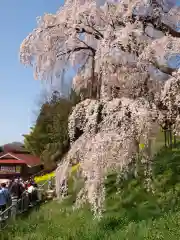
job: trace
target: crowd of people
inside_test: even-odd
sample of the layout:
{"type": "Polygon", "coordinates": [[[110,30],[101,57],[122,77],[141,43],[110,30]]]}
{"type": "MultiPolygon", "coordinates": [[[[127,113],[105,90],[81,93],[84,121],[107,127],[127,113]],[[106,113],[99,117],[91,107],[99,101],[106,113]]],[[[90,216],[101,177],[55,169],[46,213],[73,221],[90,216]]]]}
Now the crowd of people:
{"type": "Polygon", "coordinates": [[[38,193],[37,191],[38,187],[34,180],[31,177],[29,180],[25,181],[23,179],[19,178],[18,179],[14,179],[6,182],[1,183],[0,188],[0,210],[1,212],[5,211],[6,208],[12,205],[16,206],[18,202],[19,203],[20,201],[19,208],[23,207],[22,206],[22,203],[24,203],[29,206],[34,205],[32,204],[38,200],[38,193]],[[28,202],[27,200],[28,198],[28,202]]]}

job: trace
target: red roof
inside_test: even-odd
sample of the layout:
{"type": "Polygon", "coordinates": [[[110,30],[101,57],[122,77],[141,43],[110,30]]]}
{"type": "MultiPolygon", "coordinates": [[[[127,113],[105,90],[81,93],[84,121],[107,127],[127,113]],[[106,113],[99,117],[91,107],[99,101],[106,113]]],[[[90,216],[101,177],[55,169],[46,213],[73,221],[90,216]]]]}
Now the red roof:
{"type": "Polygon", "coordinates": [[[14,161],[11,163],[19,163],[20,160],[22,165],[22,163],[24,163],[32,167],[33,166],[40,165],[42,164],[40,160],[41,159],[37,157],[30,154],[25,154],[21,153],[15,154],[17,153],[8,153],[1,156],[0,157],[0,164],[3,160],[3,162],[8,161],[14,161]]]}
{"type": "Polygon", "coordinates": [[[26,164],[31,166],[40,165],[42,164],[40,158],[29,154],[23,154],[19,153],[21,154],[13,154],[13,156],[15,156],[21,160],[23,160],[27,163],[26,164]]]}
{"type": "Polygon", "coordinates": [[[5,164],[3,163],[7,163],[10,164],[8,163],[13,164],[26,164],[26,162],[22,160],[10,159],[0,159],[0,165],[1,163],[5,164]]]}

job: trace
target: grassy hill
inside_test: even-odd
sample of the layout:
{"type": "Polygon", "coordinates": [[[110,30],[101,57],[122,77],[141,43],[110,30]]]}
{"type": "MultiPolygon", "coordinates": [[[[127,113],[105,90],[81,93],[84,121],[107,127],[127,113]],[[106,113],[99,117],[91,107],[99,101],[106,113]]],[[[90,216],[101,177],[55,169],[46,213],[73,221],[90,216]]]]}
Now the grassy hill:
{"type": "Polygon", "coordinates": [[[38,240],[107,240],[152,240],[156,239],[169,240],[171,239],[176,240],[180,240],[180,148],[171,150],[163,149],[157,154],[154,160],[153,171],[153,184],[155,188],[154,194],[146,191],[142,178],[136,179],[130,176],[128,180],[122,182],[117,187],[115,184],[115,175],[110,175],[107,180],[106,184],[107,190],[106,211],[103,218],[100,222],[93,220],[92,215],[87,206],[80,210],[72,211],[71,205],[74,199],[73,193],[63,204],[55,201],[45,205],[37,212],[33,212],[30,216],[18,221],[1,233],[0,239],[5,240],[38,240]],[[116,193],[118,187],[121,189],[119,193],[116,193]]]}

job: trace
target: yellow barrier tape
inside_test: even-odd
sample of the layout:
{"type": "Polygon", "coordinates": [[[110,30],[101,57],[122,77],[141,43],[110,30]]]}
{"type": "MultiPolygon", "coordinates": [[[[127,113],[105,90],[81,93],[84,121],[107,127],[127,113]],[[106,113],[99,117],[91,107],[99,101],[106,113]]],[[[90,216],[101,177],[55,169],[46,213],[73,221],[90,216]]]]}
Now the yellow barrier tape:
{"type": "MultiPolygon", "coordinates": [[[[46,181],[50,179],[55,176],[55,172],[51,172],[51,173],[43,175],[44,176],[38,176],[34,178],[35,182],[38,183],[44,181],[46,181]]],[[[78,169],[79,165],[79,163],[75,165],[71,168],[71,173],[76,171],[78,169]]]]}
{"type": "Polygon", "coordinates": [[[51,172],[53,173],[46,174],[42,176],[38,176],[34,178],[34,179],[36,183],[49,180],[51,178],[55,176],[55,172],[51,172]]]}

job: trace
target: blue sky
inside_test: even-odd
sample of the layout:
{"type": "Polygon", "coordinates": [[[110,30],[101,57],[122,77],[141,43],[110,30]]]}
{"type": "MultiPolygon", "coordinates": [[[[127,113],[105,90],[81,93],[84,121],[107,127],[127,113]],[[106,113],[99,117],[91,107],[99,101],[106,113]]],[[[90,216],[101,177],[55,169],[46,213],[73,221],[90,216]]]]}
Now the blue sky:
{"type": "Polygon", "coordinates": [[[0,27],[1,31],[0,38],[0,83],[1,81],[0,90],[0,106],[1,110],[0,123],[0,145],[9,142],[23,140],[22,134],[27,133],[35,117],[34,111],[37,106],[37,100],[42,89],[42,85],[40,81],[35,81],[33,78],[33,73],[31,68],[27,68],[20,64],[18,56],[19,47],[22,41],[36,25],[36,17],[42,15],[46,12],[54,13],[59,7],[62,4],[63,0],[14,0],[0,0],[0,27]]]}
{"type": "MultiPolygon", "coordinates": [[[[36,17],[42,15],[46,12],[54,13],[64,1],[62,0],[0,0],[0,27],[1,31],[0,38],[0,79],[1,83],[0,90],[0,107],[1,111],[0,118],[0,145],[3,144],[14,141],[22,141],[23,139],[22,134],[28,133],[35,117],[34,111],[37,107],[37,103],[42,87],[41,82],[33,79],[32,68],[26,68],[19,63],[18,55],[19,47],[22,41],[36,25],[36,17]]],[[[176,1],[180,6],[180,0],[176,1]]]]}

